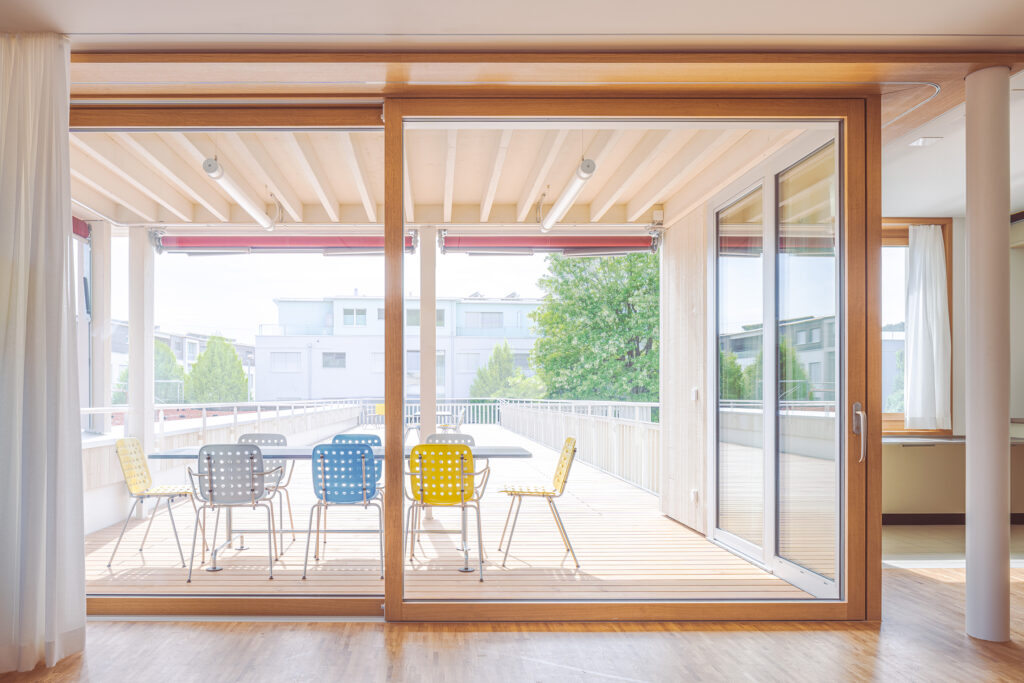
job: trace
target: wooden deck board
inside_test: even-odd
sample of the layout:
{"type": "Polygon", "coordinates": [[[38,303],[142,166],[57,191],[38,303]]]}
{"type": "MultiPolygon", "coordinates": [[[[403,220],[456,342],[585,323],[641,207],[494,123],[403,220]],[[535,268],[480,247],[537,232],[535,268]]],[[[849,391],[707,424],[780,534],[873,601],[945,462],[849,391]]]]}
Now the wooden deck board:
{"type": "MultiPolygon", "coordinates": [[[[517,443],[535,454],[530,460],[491,460],[492,476],[484,501],[482,520],[486,558],[483,584],[475,573],[461,574],[462,554],[456,549],[457,535],[424,534],[413,563],[406,562],[406,599],[415,599],[761,599],[797,599],[811,596],[711,543],[701,535],[659,513],[658,497],[579,462],[573,468],[566,493],[557,504],[582,566],[576,571],[543,500],[527,500],[523,505],[506,568],[501,566],[503,553],[497,549],[509,502],[500,490],[506,483],[545,484],[551,479],[557,454],[498,427],[470,426],[479,443],[517,443]]],[[[217,560],[225,571],[210,573],[197,566],[192,583],[187,585],[166,513],[160,512],[143,553],[137,550],[146,522],[133,520],[111,569],[105,566],[121,526],[117,524],[87,536],[87,589],[91,595],[136,594],[161,595],[382,595],[384,584],[379,575],[376,534],[330,535],[324,559],[315,562],[310,552],[309,579],[301,580],[305,534],[286,535],[282,557],[275,565],[273,582],[267,578],[267,543],[265,534],[247,534],[247,550],[228,549],[217,560]]],[[[296,526],[305,529],[313,497],[308,468],[298,464],[290,486],[296,526]]],[[[331,510],[330,528],[376,529],[376,511],[357,508],[331,510]]],[[[187,502],[174,508],[187,561],[194,517],[187,502]]],[[[458,529],[458,514],[452,510],[438,510],[425,529],[458,529]]],[[[261,528],[260,512],[236,512],[236,525],[261,528]]],[[[470,516],[471,567],[476,565],[475,523],[470,516]]]]}

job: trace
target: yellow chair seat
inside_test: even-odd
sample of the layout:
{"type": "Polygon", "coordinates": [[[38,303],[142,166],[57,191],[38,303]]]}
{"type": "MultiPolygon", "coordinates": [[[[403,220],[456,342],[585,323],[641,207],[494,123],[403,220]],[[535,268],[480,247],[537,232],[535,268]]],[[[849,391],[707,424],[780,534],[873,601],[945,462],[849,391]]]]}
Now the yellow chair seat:
{"type": "Polygon", "coordinates": [[[557,496],[558,492],[553,490],[540,487],[526,486],[509,486],[500,490],[509,495],[532,496],[557,496]]]}
{"type": "Polygon", "coordinates": [[[168,496],[180,496],[191,495],[192,491],[187,485],[162,485],[160,486],[153,486],[138,494],[141,497],[168,496]]]}

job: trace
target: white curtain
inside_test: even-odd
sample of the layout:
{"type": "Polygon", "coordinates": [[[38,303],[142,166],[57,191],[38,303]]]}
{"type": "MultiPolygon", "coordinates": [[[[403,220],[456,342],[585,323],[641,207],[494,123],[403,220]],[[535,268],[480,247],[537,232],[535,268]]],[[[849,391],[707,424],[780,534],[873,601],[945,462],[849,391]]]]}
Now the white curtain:
{"type": "Polygon", "coordinates": [[[0,540],[0,672],[32,669],[43,661],[49,666],[84,647],[85,618],[83,500],[72,259],[68,122],[69,94],[69,48],[65,37],[52,34],[0,34],[0,540]]]}
{"type": "Polygon", "coordinates": [[[905,373],[905,426],[909,429],[951,429],[950,397],[951,349],[945,250],[941,225],[911,225],[909,229],[909,241],[907,281],[905,373]]]}

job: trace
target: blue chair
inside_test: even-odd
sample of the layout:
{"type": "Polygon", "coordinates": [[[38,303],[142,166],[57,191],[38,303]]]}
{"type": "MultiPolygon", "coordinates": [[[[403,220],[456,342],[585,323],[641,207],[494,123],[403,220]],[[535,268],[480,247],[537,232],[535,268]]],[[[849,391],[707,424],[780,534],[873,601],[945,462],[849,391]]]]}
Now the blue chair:
{"type": "MultiPolygon", "coordinates": [[[[341,444],[319,445],[314,448],[312,456],[312,484],[317,501],[311,509],[308,528],[303,577],[307,575],[309,546],[312,533],[314,511],[317,518],[317,534],[315,559],[319,559],[319,540],[321,515],[326,519],[327,509],[332,506],[351,506],[374,507],[378,509],[379,524],[378,528],[381,578],[383,578],[383,513],[382,500],[377,482],[378,466],[370,445],[364,444],[341,444]]],[[[350,533],[358,533],[364,530],[341,530],[350,533]]]]}
{"type": "MultiPolygon", "coordinates": [[[[336,445],[343,444],[363,444],[371,446],[381,447],[383,444],[380,436],[376,434],[356,433],[342,433],[334,436],[332,443],[336,445]]],[[[378,461],[376,472],[378,486],[380,484],[383,473],[383,463],[378,461]]]]}

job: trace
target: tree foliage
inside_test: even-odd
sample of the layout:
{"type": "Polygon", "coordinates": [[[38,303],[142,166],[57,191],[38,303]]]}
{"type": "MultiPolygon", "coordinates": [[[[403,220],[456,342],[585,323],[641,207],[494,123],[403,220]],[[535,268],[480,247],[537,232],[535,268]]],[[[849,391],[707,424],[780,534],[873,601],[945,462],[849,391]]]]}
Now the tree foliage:
{"type": "MultiPolygon", "coordinates": [[[[797,352],[787,338],[783,336],[779,338],[779,347],[777,376],[780,383],[779,394],[780,400],[814,400],[813,389],[805,366],[800,362],[797,352]]],[[[763,395],[763,351],[758,354],[755,361],[744,370],[744,399],[761,399],[763,395]]]]}
{"type": "MultiPolygon", "coordinates": [[[[183,389],[185,378],[184,370],[178,362],[169,346],[158,338],[154,343],[154,363],[155,399],[157,403],[179,403],[184,400],[183,389]]],[[[115,390],[112,395],[112,405],[118,405],[127,404],[128,383],[129,379],[128,368],[124,368],[119,374],[115,390]]]]}
{"type": "Polygon", "coordinates": [[[891,413],[902,413],[905,409],[904,397],[905,393],[905,358],[904,351],[897,351],[896,358],[896,374],[894,380],[893,390],[886,399],[884,412],[891,413]]]}
{"type": "Polygon", "coordinates": [[[542,398],[546,392],[538,376],[526,377],[520,368],[515,366],[514,355],[507,340],[502,344],[494,347],[492,354],[486,364],[479,368],[470,389],[470,396],[474,398],[542,398]]]}
{"type": "Polygon", "coordinates": [[[739,363],[735,353],[726,353],[720,350],[719,378],[720,384],[720,398],[725,400],[746,398],[745,382],[744,373],[739,363]]]}
{"type": "Polygon", "coordinates": [[[615,258],[570,258],[560,255],[548,256],[548,272],[538,283],[545,293],[544,302],[532,315],[538,337],[532,355],[532,362],[547,389],[549,398],[602,400],[657,401],[659,397],[659,260],[655,253],[635,253],[615,258]]]}
{"type": "Polygon", "coordinates": [[[198,357],[185,380],[185,397],[187,403],[210,403],[248,401],[248,382],[242,366],[241,360],[233,346],[222,337],[214,336],[209,338],[206,348],[198,357]]]}

